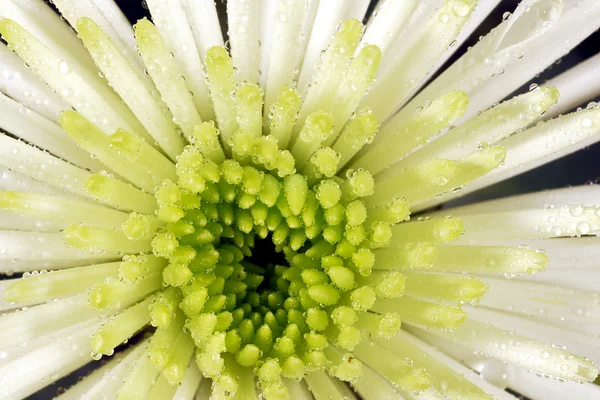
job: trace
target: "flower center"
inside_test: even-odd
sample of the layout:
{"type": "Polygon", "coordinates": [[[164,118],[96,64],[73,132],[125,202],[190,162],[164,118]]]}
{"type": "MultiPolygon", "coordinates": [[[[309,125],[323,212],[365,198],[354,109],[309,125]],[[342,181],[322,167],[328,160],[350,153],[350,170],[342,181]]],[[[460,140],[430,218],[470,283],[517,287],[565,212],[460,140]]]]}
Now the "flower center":
{"type": "MultiPolygon", "coordinates": [[[[338,343],[340,348],[350,350],[361,340],[360,330],[355,325],[359,312],[371,308],[378,290],[392,296],[402,293],[404,281],[393,273],[380,276],[375,289],[364,284],[374,279],[370,274],[375,260],[371,249],[389,239],[388,225],[368,224],[366,207],[358,197],[369,193],[373,178],[365,171],[349,171],[348,180],[336,178],[322,180],[310,188],[310,177],[293,173],[294,165],[285,161],[288,153],[270,145],[268,138],[250,136],[241,131],[229,141],[234,158],[215,162],[205,154],[218,135],[213,123],[204,123],[196,129],[193,144],[185,148],[176,163],[177,183],[167,179],[155,189],[155,196],[159,207],[156,214],[160,224],[152,239],[152,253],[168,263],[162,273],[164,286],[169,287],[159,295],[151,311],[152,325],[174,332],[188,331],[196,348],[196,361],[205,375],[218,379],[223,390],[234,384],[223,371],[231,370],[234,360],[242,367],[255,367],[260,380],[278,387],[278,376],[301,379],[306,373],[324,368],[330,360],[341,359],[344,355],[327,346],[329,340],[338,343]],[[247,148],[260,150],[256,154],[248,155],[247,148]]],[[[144,216],[133,214],[123,228],[127,236],[134,239],[147,234],[153,224],[144,216]]],[[[357,362],[350,358],[337,370],[347,380],[357,377],[360,372],[357,362]]],[[[382,329],[398,330],[399,322],[392,317],[381,321],[382,329]]],[[[164,355],[159,346],[153,346],[151,353],[158,365],[164,355]]]]}

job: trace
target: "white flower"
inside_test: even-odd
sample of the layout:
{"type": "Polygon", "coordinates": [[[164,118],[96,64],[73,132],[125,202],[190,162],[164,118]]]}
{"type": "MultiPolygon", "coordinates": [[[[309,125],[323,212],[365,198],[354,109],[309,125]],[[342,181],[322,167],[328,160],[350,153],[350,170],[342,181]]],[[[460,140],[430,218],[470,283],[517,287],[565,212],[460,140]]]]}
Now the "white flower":
{"type": "Polygon", "coordinates": [[[600,193],[596,186],[581,186],[432,211],[435,206],[571,153],[600,139],[600,109],[595,105],[550,119],[594,98],[600,91],[595,79],[598,55],[547,84],[498,103],[580,43],[600,26],[600,3],[596,0],[523,0],[515,11],[429,84],[425,84],[500,1],[485,0],[382,0],[363,29],[369,1],[289,0],[228,0],[228,52],[213,0],[146,0],[153,22],[143,19],[133,29],[112,0],[53,0],[54,4],[76,33],[42,0],[0,0],[0,65],[0,195],[0,272],[9,277],[0,282],[0,398],[22,399],[104,355],[109,361],[59,396],[64,399],[310,398],[509,399],[516,393],[534,399],[600,399],[597,379],[600,346],[597,256],[600,251],[600,193]]]}

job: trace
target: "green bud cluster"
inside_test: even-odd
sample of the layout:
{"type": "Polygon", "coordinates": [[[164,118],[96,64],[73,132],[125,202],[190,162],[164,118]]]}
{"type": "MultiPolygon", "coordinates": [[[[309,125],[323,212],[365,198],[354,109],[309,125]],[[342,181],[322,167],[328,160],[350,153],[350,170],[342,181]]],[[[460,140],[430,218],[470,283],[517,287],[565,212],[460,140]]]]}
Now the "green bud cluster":
{"type": "MultiPolygon", "coordinates": [[[[158,207],[154,216],[132,215],[122,229],[130,237],[138,231],[142,237],[152,230],[151,246],[154,257],[165,260],[162,278],[165,289],[156,296],[151,307],[150,318],[159,338],[166,335],[175,341],[177,328],[188,335],[195,348],[195,360],[202,373],[215,381],[214,390],[226,393],[236,392],[235,367],[252,367],[265,393],[280,394],[286,391],[282,378],[302,379],[308,373],[325,370],[346,381],[357,380],[361,370],[359,360],[354,360],[352,368],[346,367],[339,350],[350,351],[362,340],[361,329],[367,329],[380,337],[392,335],[400,328],[400,318],[394,314],[376,315],[368,312],[378,296],[390,298],[402,295],[404,281],[389,273],[371,275],[375,262],[374,249],[389,243],[389,226],[386,222],[369,220],[367,209],[361,198],[372,193],[374,180],[366,170],[348,171],[346,179],[335,177],[318,179],[311,185],[305,175],[295,173],[294,159],[288,150],[281,150],[275,136],[258,136],[239,129],[229,141],[233,158],[224,158],[219,145],[218,131],[210,121],[197,126],[191,142],[176,159],[176,181],[165,179],[154,191],[158,207]],[[257,240],[268,240],[287,262],[276,265],[251,262],[257,240]],[[338,349],[327,350],[333,343],[338,349]]],[[[165,369],[168,344],[158,343],[153,338],[149,356],[171,383],[177,376],[165,369]]],[[[135,262],[124,262],[125,275],[136,274],[135,262]]]]}

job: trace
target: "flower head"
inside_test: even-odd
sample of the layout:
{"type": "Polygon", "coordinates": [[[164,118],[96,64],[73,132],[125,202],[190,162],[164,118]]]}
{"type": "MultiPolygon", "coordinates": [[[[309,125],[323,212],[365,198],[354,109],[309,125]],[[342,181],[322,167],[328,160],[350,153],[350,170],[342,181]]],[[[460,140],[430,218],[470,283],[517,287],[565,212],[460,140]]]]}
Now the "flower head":
{"type": "MultiPolygon", "coordinates": [[[[353,397],[353,391],[366,398],[410,397],[479,398],[507,397],[506,387],[529,394],[523,380],[530,372],[570,382],[586,382],[581,390],[596,393],[594,360],[575,356],[594,332],[598,295],[575,275],[559,288],[568,253],[590,248],[579,262],[589,264],[597,247],[600,220],[595,187],[584,187],[417,214],[445,201],[510,176],[598,139],[600,111],[594,106],[533,126],[560,99],[558,89],[547,85],[495,104],[504,95],[500,89],[490,103],[489,87],[546,43],[547,37],[584,14],[581,31],[589,33],[598,27],[600,7],[591,0],[568,9],[558,0],[529,0],[424,89],[420,86],[447,56],[473,13],[487,11],[474,0],[447,0],[435,6],[417,1],[383,0],[365,29],[361,21],[367,9],[357,3],[348,9],[325,2],[282,0],[257,6],[246,0],[228,0],[229,46],[225,47],[213,1],[147,1],[154,22],[142,18],[131,31],[113,2],[55,0],[55,5],[77,33],[77,38],[41,0],[7,0],[0,7],[0,34],[22,62],[0,45],[0,65],[18,69],[0,101],[21,111],[14,121],[0,116],[0,126],[14,135],[0,135],[0,163],[4,169],[0,207],[7,219],[0,234],[0,258],[4,272],[24,272],[22,277],[3,280],[0,325],[0,397],[22,398],[94,359],[111,356],[109,362],[64,393],[64,398],[97,398],[102,393],[117,399],[192,398],[196,392],[213,398],[240,397],[271,399],[353,397]],[[35,96],[22,96],[23,87],[33,87],[35,96]],[[497,377],[512,374],[507,383],[497,377]]],[[[537,382],[531,394],[544,398],[548,385],[537,382]]],[[[569,43],[583,40],[580,31],[569,43]]]]}

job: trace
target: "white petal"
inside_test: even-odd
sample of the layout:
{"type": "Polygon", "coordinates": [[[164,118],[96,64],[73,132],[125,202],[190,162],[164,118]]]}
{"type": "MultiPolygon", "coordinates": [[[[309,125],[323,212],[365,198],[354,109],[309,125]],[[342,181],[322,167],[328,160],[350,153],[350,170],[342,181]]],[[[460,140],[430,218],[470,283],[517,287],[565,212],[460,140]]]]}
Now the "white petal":
{"type": "Polygon", "coordinates": [[[274,17],[268,68],[264,100],[264,116],[267,122],[271,107],[282,88],[291,86],[293,80],[297,74],[296,70],[300,56],[299,52],[301,41],[301,31],[308,3],[307,0],[292,0],[287,2],[279,1],[274,17]]]}
{"type": "Polygon", "coordinates": [[[600,295],[595,292],[570,289],[555,285],[547,285],[538,283],[487,277],[478,277],[490,287],[478,304],[490,308],[526,316],[537,321],[543,321],[553,325],[567,327],[579,331],[585,331],[586,327],[593,326],[600,326],[600,295]]]}
{"type": "Polygon", "coordinates": [[[596,205],[600,203],[600,185],[583,185],[571,187],[542,191],[476,203],[460,207],[446,209],[429,215],[435,215],[441,213],[448,213],[449,209],[454,216],[471,215],[492,212],[519,211],[538,208],[552,208],[570,205],[591,206],[596,205]]]}
{"type": "MultiPolygon", "coordinates": [[[[143,136],[148,136],[143,127],[131,112],[104,80],[99,77],[97,68],[93,64],[93,73],[75,63],[47,40],[44,42],[45,37],[35,29],[29,30],[31,23],[25,24],[25,28],[11,23],[8,28],[11,37],[8,41],[14,51],[30,66],[32,72],[40,77],[67,103],[108,134],[114,133],[120,127],[143,136]]],[[[89,54],[85,53],[81,59],[89,59],[89,54]]],[[[78,40],[73,48],[82,47],[78,40]]],[[[59,21],[62,27],[67,27],[63,22],[59,21]]],[[[24,21],[17,19],[17,23],[24,21]]]]}
{"type": "Polygon", "coordinates": [[[84,187],[84,182],[92,173],[72,165],[38,149],[4,135],[0,135],[0,165],[31,178],[55,187],[83,197],[92,198],[87,192],[84,187]]]}
{"type": "Polygon", "coordinates": [[[29,231],[38,232],[58,232],[62,229],[61,224],[53,222],[44,221],[40,219],[19,215],[2,210],[0,210],[0,229],[7,230],[29,231]]]}
{"type": "Polygon", "coordinates": [[[81,323],[85,321],[95,321],[98,317],[103,316],[101,312],[92,308],[87,304],[88,298],[87,292],[79,295],[54,301],[17,311],[0,317],[0,326],[2,329],[0,332],[0,349],[10,349],[19,344],[28,342],[34,339],[56,332],[69,326],[81,323]]]}
{"type": "Polygon", "coordinates": [[[71,69],[75,69],[89,82],[94,86],[102,81],[97,74],[97,69],[75,34],[43,0],[3,0],[0,4],[0,17],[10,18],[30,32],[47,47],[59,58],[65,61],[71,69]]]}
{"type": "Polygon", "coordinates": [[[321,0],[318,5],[311,31],[306,34],[310,37],[304,54],[304,58],[298,82],[298,89],[300,93],[304,92],[311,81],[313,75],[318,65],[321,52],[326,49],[339,24],[344,21],[344,13],[350,0],[321,0]]]}
{"type": "Polygon", "coordinates": [[[544,83],[545,86],[554,86],[560,91],[560,98],[557,106],[551,108],[545,116],[547,118],[552,118],[566,112],[570,112],[575,108],[582,105],[587,102],[596,99],[600,94],[600,79],[598,79],[598,71],[600,68],[600,53],[594,56],[576,65],[576,66],[544,83]]]}
{"type": "Polygon", "coordinates": [[[66,103],[49,88],[39,77],[35,76],[22,60],[16,55],[2,42],[0,45],[0,90],[13,99],[25,105],[51,121],[58,121],[59,115],[62,110],[70,109],[70,106],[66,103]]]}
{"type": "Polygon", "coordinates": [[[482,377],[498,388],[504,389],[510,386],[518,392],[527,392],[535,388],[548,395],[553,388],[563,390],[567,393],[575,395],[572,397],[568,395],[564,396],[562,392],[556,391],[562,395],[555,398],[544,396],[538,397],[533,395],[534,399],[544,399],[561,400],[568,398],[586,399],[598,397],[593,394],[599,391],[598,386],[591,383],[566,382],[542,377],[536,374],[510,364],[506,364],[496,359],[486,359],[478,353],[474,353],[471,348],[463,347],[441,337],[422,331],[418,331],[418,335],[444,352],[482,375],[482,377]],[[591,397],[585,396],[592,393],[591,397]]]}
{"type": "Polygon", "coordinates": [[[435,74],[446,62],[451,57],[456,53],[466,41],[471,37],[474,32],[489,15],[503,0],[488,0],[486,1],[478,1],[475,9],[455,40],[455,43],[449,47],[437,63],[430,71],[417,87],[417,90],[421,89],[427,82],[431,76],[435,74]]]}
{"type": "MultiPolygon", "coordinates": [[[[274,17],[277,6],[277,0],[261,0],[261,4],[260,9],[261,13],[260,18],[260,76],[260,85],[264,88],[266,85],[266,81],[268,73],[268,68],[270,57],[270,51],[272,36],[272,32],[274,21],[274,17]]],[[[318,0],[311,1],[318,6],[318,0]]],[[[308,37],[304,39],[308,42],[308,37]]]]}
{"type": "Polygon", "coordinates": [[[534,373],[520,369],[515,368],[511,376],[510,387],[520,394],[532,399],[556,400],[573,399],[595,399],[600,398],[600,386],[592,383],[587,383],[583,384],[571,382],[562,382],[546,378],[541,378],[534,373]]]}
{"type": "Polygon", "coordinates": [[[448,193],[422,206],[424,208],[441,203],[455,197],[464,195],[498,182],[523,173],[586,147],[600,140],[600,107],[594,107],[560,117],[556,119],[541,123],[531,128],[499,141],[495,144],[505,147],[507,156],[504,163],[486,175],[463,188],[459,193],[448,193]]]}
{"type": "Polygon", "coordinates": [[[114,399],[122,382],[128,374],[139,357],[143,354],[147,347],[147,343],[142,343],[136,345],[127,351],[110,358],[108,362],[97,369],[56,398],[56,400],[84,400],[107,399],[114,399]]]}
{"type": "Polygon", "coordinates": [[[305,381],[303,380],[299,382],[295,380],[284,378],[283,380],[288,389],[291,398],[295,400],[312,400],[313,397],[307,386],[305,381]]]}
{"type": "Polygon", "coordinates": [[[234,66],[237,70],[236,79],[239,82],[247,81],[253,83],[258,83],[259,73],[260,19],[260,8],[251,2],[244,0],[231,0],[227,2],[227,12],[230,46],[230,52],[234,66]]]}
{"type": "MultiPolygon", "coordinates": [[[[511,17],[503,22],[482,39],[432,83],[407,104],[399,114],[398,118],[404,118],[413,113],[417,108],[428,100],[433,100],[450,91],[458,89],[466,92],[470,98],[469,107],[466,113],[470,118],[477,112],[490,106],[495,102],[501,100],[506,94],[494,97],[494,101],[484,104],[471,98],[478,88],[504,69],[511,63],[515,63],[522,54],[528,50],[528,46],[537,38],[541,40],[548,40],[547,31],[552,29],[559,18],[562,7],[562,0],[526,0],[521,2],[511,17]]],[[[462,120],[467,120],[466,115],[462,120]]]]}
{"type": "Polygon", "coordinates": [[[121,53],[127,58],[129,62],[136,70],[138,74],[143,74],[144,69],[143,64],[140,59],[135,50],[135,41],[132,41],[133,37],[133,29],[129,23],[124,24],[125,17],[113,1],[81,0],[74,1],[70,0],[53,0],[53,4],[58,8],[61,16],[67,20],[73,29],[77,30],[77,21],[83,17],[88,17],[92,19],[104,30],[121,53]]]}
{"type": "MultiPolygon", "coordinates": [[[[526,337],[520,334],[475,321],[468,318],[462,325],[450,332],[444,332],[436,330],[424,331],[420,329],[415,329],[411,326],[408,330],[417,336],[439,347],[439,341],[431,341],[430,336],[438,336],[442,342],[447,341],[454,346],[469,350],[474,358],[480,355],[498,359],[551,377],[573,381],[591,381],[597,376],[597,369],[590,361],[573,355],[561,348],[526,337]]],[[[449,354],[455,354],[444,346],[443,351],[449,354]]]]}
{"type": "MultiPolygon", "coordinates": [[[[413,29],[409,28],[397,39],[397,43],[404,40],[402,48],[397,51],[395,46],[388,53],[388,61],[380,67],[376,83],[364,100],[364,104],[371,107],[376,118],[380,121],[386,121],[400,107],[408,100],[418,84],[436,64],[438,60],[456,37],[469,16],[476,1],[462,1],[458,3],[447,2],[434,12],[428,15],[427,20],[418,28],[413,29]],[[412,31],[412,36],[407,34],[412,31]]],[[[415,26],[414,19],[410,26],[415,26]]],[[[420,19],[417,12],[416,19],[420,19]]],[[[418,102],[419,106],[425,102],[418,102]]]]}
{"type": "Polygon", "coordinates": [[[166,45],[174,56],[175,61],[184,77],[186,83],[193,95],[194,102],[203,119],[207,120],[215,118],[206,83],[206,76],[198,47],[190,24],[180,0],[171,1],[167,4],[161,1],[152,0],[147,2],[155,24],[159,30],[166,45]]]}
{"type": "Polygon", "coordinates": [[[0,312],[12,310],[22,307],[29,307],[37,303],[28,303],[26,304],[22,303],[16,304],[18,303],[13,303],[6,301],[4,297],[4,293],[8,286],[21,279],[22,278],[15,278],[11,279],[5,279],[0,281],[0,312]]]}
{"type": "Polygon", "coordinates": [[[516,278],[517,280],[534,281],[551,285],[559,285],[573,289],[584,291],[597,291],[600,284],[600,271],[597,269],[580,269],[574,270],[570,268],[565,268],[563,269],[559,269],[547,270],[542,273],[522,275],[516,278]]]}
{"type": "Polygon", "coordinates": [[[8,261],[15,260],[43,261],[50,260],[82,260],[93,261],[111,259],[117,258],[115,254],[96,254],[69,247],[65,245],[64,238],[62,233],[43,233],[16,231],[6,231],[0,231],[0,242],[3,246],[0,250],[0,260],[8,261]]]}
{"type": "Polygon", "coordinates": [[[84,168],[90,169],[95,172],[99,171],[102,167],[101,164],[91,158],[88,153],[78,147],[72,139],[68,137],[65,133],[58,125],[20,103],[1,93],[0,94],[0,107],[3,111],[0,115],[0,128],[32,144],[49,151],[57,156],[84,168]]]}
{"type": "MultiPolygon", "coordinates": [[[[435,361],[450,369],[454,372],[463,376],[470,381],[498,400],[505,400],[514,399],[514,397],[508,393],[499,389],[483,379],[479,374],[468,368],[445,353],[408,332],[401,329],[400,336],[409,343],[411,343],[416,347],[423,350],[425,354],[429,355],[435,361]]],[[[456,397],[460,399],[460,394],[456,397]]],[[[457,393],[451,393],[455,395],[457,393]]]]}
{"type": "Polygon", "coordinates": [[[78,26],[79,34],[88,50],[112,87],[119,95],[145,128],[144,132],[132,131],[148,140],[153,144],[155,140],[170,158],[174,160],[176,156],[180,154],[185,144],[173,122],[173,117],[158,95],[150,78],[144,74],[140,75],[136,73],[136,69],[111,41],[104,31],[90,18],[79,19],[78,26]],[[150,134],[149,138],[146,132],[150,134]]]}
{"type": "Polygon", "coordinates": [[[469,317],[485,323],[495,324],[509,330],[514,331],[537,340],[550,342],[558,346],[563,346],[569,351],[579,355],[584,355],[588,357],[594,362],[598,364],[600,361],[600,338],[593,335],[576,331],[567,327],[560,327],[544,323],[525,316],[521,316],[491,309],[479,306],[477,307],[467,306],[463,309],[468,312],[469,317]]]}
{"type": "Polygon", "coordinates": [[[30,178],[22,174],[10,170],[0,166],[0,188],[4,190],[10,190],[32,192],[50,195],[74,197],[41,182],[30,178]]]}
{"type": "Polygon", "coordinates": [[[182,0],[184,8],[196,42],[200,56],[204,60],[207,51],[210,47],[217,46],[223,46],[224,42],[214,0],[182,0]]]}
{"type": "Polygon", "coordinates": [[[367,10],[371,1],[369,0],[352,0],[346,9],[344,20],[352,19],[356,19],[360,21],[363,21],[367,10]]]}
{"type": "Polygon", "coordinates": [[[376,8],[373,15],[370,20],[364,35],[359,45],[359,49],[364,44],[373,44],[379,46],[384,56],[390,46],[396,39],[400,33],[409,21],[418,5],[418,0],[385,0],[376,8]]]}
{"type": "Polygon", "coordinates": [[[514,211],[468,215],[460,217],[465,227],[465,234],[458,240],[461,244],[468,243],[477,243],[491,239],[538,239],[558,237],[571,237],[600,232],[600,209],[596,207],[565,206],[556,208],[543,208],[514,211]]]}
{"type": "Polygon", "coordinates": [[[201,373],[197,366],[196,362],[193,359],[187,369],[182,382],[178,388],[172,400],[192,400],[203,378],[201,373]]]}
{"type": "Polygon", "coordinates": [[[122,11],[115,0],[92,0],[92,1],[110,23],[115,32],[127,47],[135,52],[135,47],[136,45],[131,24],[122,11]]]}
{"type": "Polygon", "coordinates": [[[91,350],[89,338],[99,325],[99,321],[95,320],[88,323],[66,329],[39,348],[27,353],[20,357],[0,366],[0,397],[7,398],[24,398],[45,386],[79,368],[91,360],[91,350]]]}
{"type": "Polygon", "coordinates": [[[470,94],[471,103],[478,106],[467,111],[465,118],[475,115],[478,110],[486,108],[508,95],[524,84],[574,48],[586,38],[600,27],[600,3],[595,0],[583,0],[581,1],[565,1],[564,11],[555,27],[547,34],[531,42],[525,50],[524,57],[519,59],[504,70],[504,74],[496,76],[478,89],[476,93],[470,94]]]}

